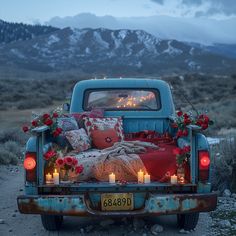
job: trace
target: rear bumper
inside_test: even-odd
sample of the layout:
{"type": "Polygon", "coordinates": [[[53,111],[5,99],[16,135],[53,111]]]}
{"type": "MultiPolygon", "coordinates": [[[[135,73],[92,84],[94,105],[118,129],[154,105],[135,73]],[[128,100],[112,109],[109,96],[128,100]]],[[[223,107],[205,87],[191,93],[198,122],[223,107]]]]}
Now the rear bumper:
{"type": "Polygon", "coordinates": [[[200,212],[211,211],[215,209],[217,204],[217,195],[214,193],[210,193],[206,194],[150,194],[145,202],[145,206],[141,209],[130,211],[112,211],[106,212],[91,208],[91,203],[88,197],[82,194],[74,196],[72,195],[55,195],[19,196],[17,199],[18,207],[20,212],[26,214],[43,214],[60,215],[83,216],[114,216],[137,215],[148,215],[152,214],[156,215],[177,214],[195,212],[200,212]]]}

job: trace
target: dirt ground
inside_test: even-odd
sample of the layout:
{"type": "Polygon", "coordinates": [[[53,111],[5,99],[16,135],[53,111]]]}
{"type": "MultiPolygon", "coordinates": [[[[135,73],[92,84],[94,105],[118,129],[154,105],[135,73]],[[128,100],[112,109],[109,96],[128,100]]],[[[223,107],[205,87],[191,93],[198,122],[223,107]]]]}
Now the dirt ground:
{"type": "MultiPolygon", "coordinates": [[[[153,235],[150,230],[153,224],[157,224],[163,226],[163,231],[157,235],[170,236],[180,235],[179,231],[176,227],[176,217],[172,216],[152,217],[141,219],[146,224],[141,228],[135,229],[133,225],[134,219],[127,219],[124,224],[124,219],[116,218],[110,226],[103,227],[99,224],[105,219],[95,218],[67,217],[66,216],[64,221],[63,226],[60,232],[49,232],[45,231],[41,224],[40,217],[37,215],[24,215],[19,213],[18,210],[16,200],[17,195],[21,195],[24,194],[23,189],[23,185],[24,175],[22,167],[12,166],[13,167],[0,166],[0,236],[14,236],[12,235],[20,236],[30,236],[35,235],[39,236],[48,235],[58,235],[62,236],[71,235],[129,235],[143,235],[141,236],[153,235]]],[[[188,235],[197,236],[211,235],[208,232],[211,223],[211,219],[207,213],[202,213],[196,230],[188,235]]]]}

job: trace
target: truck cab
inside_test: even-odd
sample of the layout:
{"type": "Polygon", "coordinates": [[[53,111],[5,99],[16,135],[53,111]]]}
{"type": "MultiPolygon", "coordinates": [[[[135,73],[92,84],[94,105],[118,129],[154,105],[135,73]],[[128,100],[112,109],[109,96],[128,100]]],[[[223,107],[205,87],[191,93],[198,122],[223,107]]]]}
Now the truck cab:
{"type": "MultiPolygon", "coordinates": [[[[42,223],[46,230],[57,230],[62,226],[63,216],[130,216],[165,215],[169,214],[176,215],[178,220],[178,226],[190,231],[196,227],[200,212],[212,211],[216,208],[217,200],[216,193],[211,193],[210,172],[210,164],[201,166],[201,158],[206,158],[210,162],[210,153],[209,145],[199,126],[193,125],[187,125],[188,136],[176,138],[176,129],[171,125],[175,117],[175,108],[170,88],[166,82],[154,79],[138,79],[130,78],[110,79],[97,79],[80,81],[74,87],[71,99],[69,114],[81,114],[95,108],[104,108],[104,117],[114,118],[118,117],[122,118],[124,138],[122,142],[128,142],[139,134],[154,133],[153,139],[159,148],[159,152],[145,154],[140,154],[147,171],[151,174],[150,181],[143,183],[136,181],[119,181],[112,184],[108,181],[79,181],[68,184],[47,185],[45,181],[45,164],[44,155],[52,144],[53,140],[48,132],[47,125],[33,129],[32,136],[27,142],[25,158],[33,158],[35,162],[35,168],[26,171],[25,178],[25,194],[17,198],[19,211],[24,214],[41,214],[42,223]],[[190,156],[188,164],[188,176],[183,183],[172,183],[170,177],[176,173],[175,156],[169,151],[168,155],[162,150],[170,150],[177,146],[181,148],[187,145],[191,147],[190,156]],[[115,199],[124,199],[124,206],[107,206],[115,199]],[[160,173],[169,172],[170,176],[164,175],[162,179],[160,173]]],[[[139,137],[138,141],[146,140],[139,137]]]]}

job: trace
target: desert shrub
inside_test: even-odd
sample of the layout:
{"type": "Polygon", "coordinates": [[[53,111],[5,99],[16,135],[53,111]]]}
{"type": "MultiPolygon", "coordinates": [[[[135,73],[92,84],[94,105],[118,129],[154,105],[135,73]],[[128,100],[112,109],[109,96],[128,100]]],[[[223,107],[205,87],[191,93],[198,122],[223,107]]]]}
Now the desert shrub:
{"type": "Polygon", "coordinates": [[[0,164],[2,164],[6,165],[11,164],[15,165],[22,159],[23,153],[23,148],[28,137],[28,136],[21,131],[21,130],[13,128],[14,129],[6,129],[1,131],[0,134],[0,164]]]}
{"type": "Polygon", "coordinates": [[[236,192],[236,136],[228,138],[227,138],[222,141],[217,145],[213,147],[212,148],[212,178],[211,180],[213,187],[214,190],[218,190],[222,191],[227,188],[231,189],[231,191],[236,192]]]}
{"type": "Polygon", "coordinates": [[[22,152],[22,148],[21,148],[20,144],[14,141],[8,141],[4,143],[3,146],[4,149],[18,156],[20,156],[22,152]]]}
{"type": "Polygon", "coordinates": [[[20,145],[24,145],[28,137],[28,135],[24,133],[19,129],[15,128],[11,128],[13,129],[5,129],[0,131],[0,143],[1,145],[9,141],[14,141],[20,144],[20,145]]]}
{"type": "Polygon", "coordinates": [[[0,164],[6,165],[11,164],[16,165],[18,162],[18,156],[15,154],[11,152],[10,152],[7,150],[2,146],[0,146],[0,164]]]}

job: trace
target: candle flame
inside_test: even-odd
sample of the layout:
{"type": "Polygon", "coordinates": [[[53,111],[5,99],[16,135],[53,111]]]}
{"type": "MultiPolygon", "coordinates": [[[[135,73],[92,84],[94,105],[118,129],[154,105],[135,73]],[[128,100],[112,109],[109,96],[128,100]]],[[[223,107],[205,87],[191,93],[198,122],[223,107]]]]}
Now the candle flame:
{"type": "Polygon", "coordinates": [[[54,173],[57,173],[57,169],[55,169],[54,173]]]}

